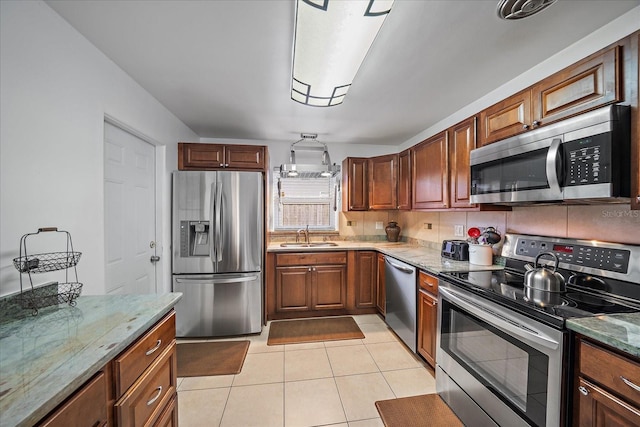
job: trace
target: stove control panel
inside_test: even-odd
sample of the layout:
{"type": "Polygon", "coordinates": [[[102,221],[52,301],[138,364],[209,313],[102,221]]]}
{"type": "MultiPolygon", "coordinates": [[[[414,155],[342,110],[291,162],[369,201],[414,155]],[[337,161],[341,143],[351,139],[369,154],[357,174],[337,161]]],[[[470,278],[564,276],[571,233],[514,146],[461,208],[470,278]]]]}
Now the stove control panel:
{"type": "MultiPolygon", "coordinates": [[[[552,252],[558,257],[559,262],[571,265],[586,267],[620,273],[627,274],[631,254],[630,250],[605,247],[560,243],[535,239],[530,239],[519,237],[517,241],[515,249],[516,254],[520,256],[529,257],[533,259],[540,253],[545,252],[552,252]]],[[[549,256],[541,260],[550,261],[549,256]]]]}

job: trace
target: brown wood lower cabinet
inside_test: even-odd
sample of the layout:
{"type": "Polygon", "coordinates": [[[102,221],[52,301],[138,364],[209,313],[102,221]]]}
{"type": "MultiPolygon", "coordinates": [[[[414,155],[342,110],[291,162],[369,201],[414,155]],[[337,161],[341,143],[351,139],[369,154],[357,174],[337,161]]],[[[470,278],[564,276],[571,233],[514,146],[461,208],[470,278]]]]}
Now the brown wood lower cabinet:
{"type": "Polygon", "coordinates": [[[435,368],[436,337],[437,329],[437,278],[421,271],[420,270],[419,275],[418,310],[418,352],[431,366],[435,368]]]}
{"type": "Polygon", "coordinates": [[[377,256],[377,272],[376,292],[377,296],[376,301],[376,307],[379,313],[384,316],[386,313],[386,303],[385,280],[385,256],[379,253],[377,256]]]}
{"type": "Polygon", "coordinates": [[[576,345],[576,375],[574,383],[574,400],[573,425],[582,427],[595,426],[640,426],[640,360],[630,355],[624,354],[583,339],[578,338],[576,345]]]}
{"type": "Polygon", "coordinates": [[[126,427],[161,426],[177,426],[177,365],[175,331],[175,314],[173,310],[135,341],[125,350],[104,366],[97,374],[37,425],[49,427],[85,426],[94,427],[109,426],[126,427]]]}
{"type": "MultiPolygon", "coordinates": [[[[290,252],[268,253],[265,274],[266,281],[265,302],[266,319],[271,320],[351,314],[372,314],[378,312],[379,299],[380,293],[379,288],[376,251],[361,251],[330,250],[319,252],[290,252]]],[[[384,292],[382,296],[384,302],[384,292]]]]}
{"type": "Polygon", "coordinates": [[[376,306],[377,302],[376,288],[377,282],[377,252],[373,251],[358,251],[356,254],[355,291],[356,289],[355,300],[356,308],[371,308],[376,306]]]}
{"type": "Polygon", "coordinates": [[[177,361],[175,343],[174,341],[153,364],[147,369],[127,392],[115,404],[117,426],[124,427],[150,426],[158,419],[176,394],[176,383],[177,361]]]}
{"type": "Polygon", "coordinates": [[[312,253],[308,252],[280,254],[276,254],[275,281],[275,311],[280,313],[293,312],[305,312],[323,310],[334,310],[345,309],[347,304],[347,252],[336,252],[312,253]]]}
{"type": "Polygon", "coordinates": [[[97,374],[83,386],[58,409],[38,425],[44,427],[65,427],[77,425],[96,426],[105,426],[108,424],[107,407],[107,385],[105,373],[102,371],[97,374]]]}

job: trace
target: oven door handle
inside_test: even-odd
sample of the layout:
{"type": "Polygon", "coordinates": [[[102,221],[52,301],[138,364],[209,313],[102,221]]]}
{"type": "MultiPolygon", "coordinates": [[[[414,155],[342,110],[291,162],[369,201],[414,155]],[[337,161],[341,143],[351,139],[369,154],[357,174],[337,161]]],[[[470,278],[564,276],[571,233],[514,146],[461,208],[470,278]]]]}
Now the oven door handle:
{"type": "Polygon", "coordinates": [[[491,307],[477,299],[471,300],[464,295],[454,290],[448,288],[438,287],[439,294],[443,297],[481,319],[497,327],[521,338],[525,341],[534,342],[545,347],[555,350],[559,348],[560,342],[539,331],[524,325],[513,319],[509,318],[508,313],[500,312],[502,310],[491,307]]]}

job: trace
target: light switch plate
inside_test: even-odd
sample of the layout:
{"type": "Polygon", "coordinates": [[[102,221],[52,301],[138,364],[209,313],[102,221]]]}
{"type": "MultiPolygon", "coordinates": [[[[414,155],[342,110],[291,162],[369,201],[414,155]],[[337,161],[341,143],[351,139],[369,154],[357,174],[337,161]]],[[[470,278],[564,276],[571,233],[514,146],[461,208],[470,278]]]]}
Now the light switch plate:
{"type": "Polygon", "coordinates": [[[460,224],[456,224],[455,226],[454,224],[454,236],[459,237],[463,237],[464,229],[464,225],[460,224]]]}
{"type": "Polygon", "coordinates": [[[384,223],[381,221],[376,221],[375,226],[376,229],[380,230],[384,229],[384,223]]]}

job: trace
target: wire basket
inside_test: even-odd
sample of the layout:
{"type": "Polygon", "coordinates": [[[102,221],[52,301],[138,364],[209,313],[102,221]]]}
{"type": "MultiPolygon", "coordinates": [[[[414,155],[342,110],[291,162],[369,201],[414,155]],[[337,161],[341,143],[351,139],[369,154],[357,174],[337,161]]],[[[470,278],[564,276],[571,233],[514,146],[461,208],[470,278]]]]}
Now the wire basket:
{"type": "Polygon", "coordinates": [[[79,297],[83,284],[78,282],[70,282],[68,283],[53,283],[21,292],[18,299],[22,308],[36,310],[36,315],[39,308],[66,303],[72,306],[76,305],[75,299],[79,297]]]}
{"type": "Polygon", "coordinates": [[[66,303],[72,306],[76,304],[75,300],[79,297],[83,285],[78,280],[76,266],[82,253],[74,251],[71,236],[67,231],[59,231],[56,226],[47,228],[39,228],[36,233],[28,233],[22,236],[20,242],[20,256],[13,259],[14,266],[20,273],[20,285],[21,291],[18,299],[22,308],[33,310],[33,315],[37,315],[40,308],[66,303]],[[29,255],[27,248],[27,241],[31,236],[35,236],[43,232],[53,232],[66,234],[66,252],[52,252],[29,255]],[[65,269],[65,281],[61,283],[54,283],[34,288],[32,274],[51,272],[65,269]],[[25,289],[22,278],[26,274],[29,279],[30,288],[25,289]],[[75,281],[69,279],[68,269],[73,268],[75,275],[75,281]]]}
{"type": "Polygon", "coordinates": [[[50,253],[42,253],[29,256],[24,256],[14,259],[13,261],[15,268],[22,273],[30,272],[33,273],[44,273],[68,268],[75,267],[79,261],[82,252],[52,252],[50,253]]]}

